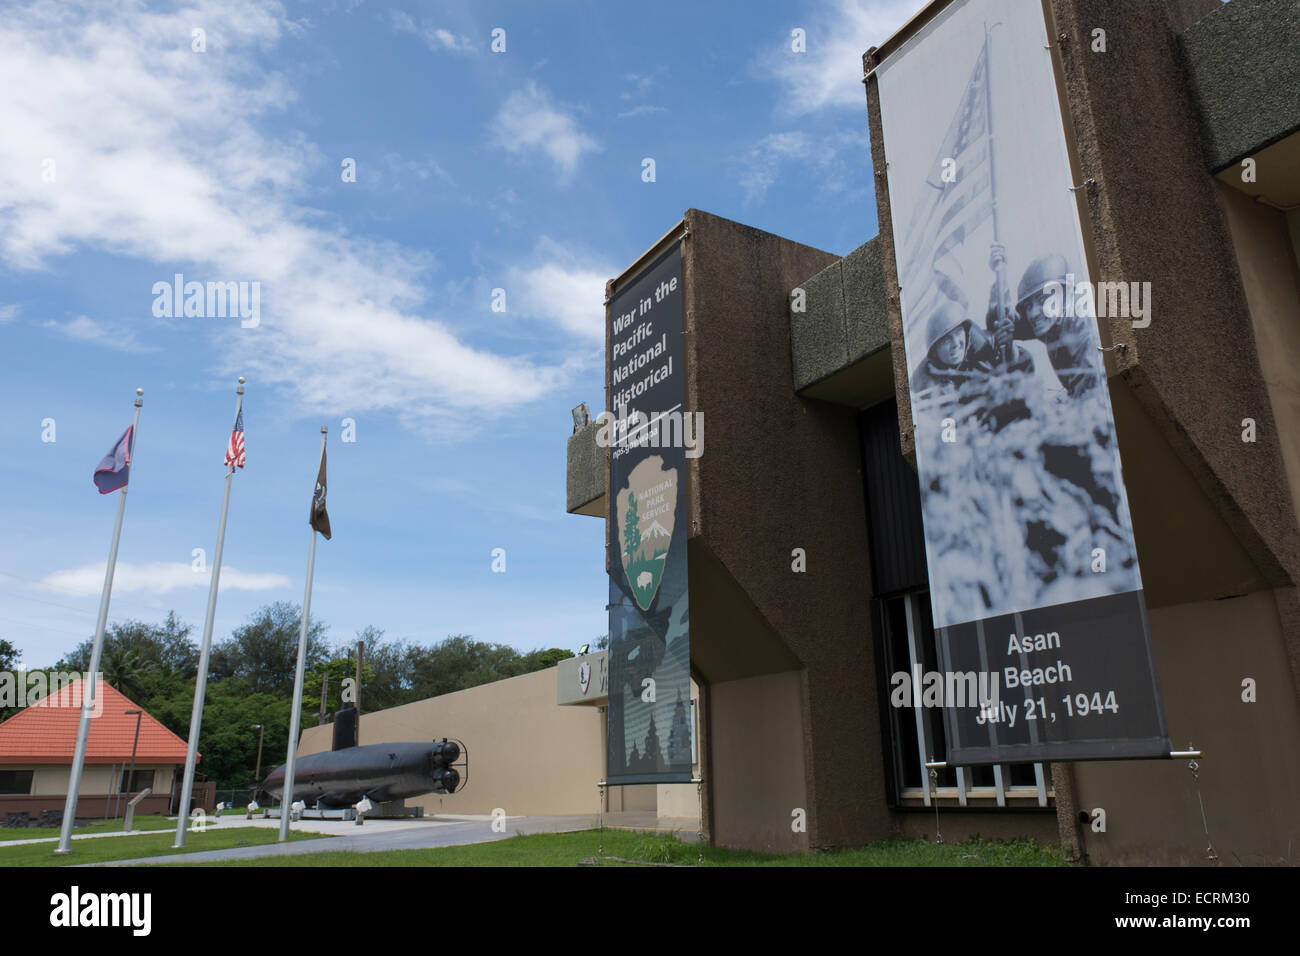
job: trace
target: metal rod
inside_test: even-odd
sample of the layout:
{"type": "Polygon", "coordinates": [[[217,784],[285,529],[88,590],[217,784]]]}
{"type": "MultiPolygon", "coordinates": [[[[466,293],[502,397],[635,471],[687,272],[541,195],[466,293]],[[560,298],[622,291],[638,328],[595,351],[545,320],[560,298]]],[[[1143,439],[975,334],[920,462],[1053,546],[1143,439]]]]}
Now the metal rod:
{"type": "MultiPolygon", "coordinates": [[[[1167,759],[1194,759],[1203,757],[1203,752],[1198,750],[1189,750],[1185,751],[1172,751],[1167,755],[1167,759]]],[[[949,766],[946,762],[940,761],[927,762],[923,765],[928,769],[945,769],[949,766]]]]}
{"type": "MultiPolygon", "coordinates": [[[[308,630],[317,534],[315,528],[311,526],[309,552],[296,669],[290,731],[285,768],[284,787],[281,798],[279,842],[287,842],[289,838],[290,807],[293,801],[293,793],[297,739],[300,728],[300,715],[303,693],[305,658],[305,647],[308,630]]],[[[326,426],[321,426],[321,458],[323,461],[326,445],[326,426]]]]}
{"type": "MultiPolygon", "coordinates": [[[[98,691],[98,675],[102,654],[104,636],[128,486],[124,485],[121,489],[100,604],[87,679],[82,680],[81,712],[59,843],[54,854],[63,855],[70,853],[70,841],[80,789],[88,738],[89,722],[98,691]]],[[[142,401],[143,389],[137,388],[134,414],[127,451],[129,467],[135,468],[134,450],[142,401]]]]}
{"type": "MultiPolygon", "coordinates": [[[[235,465],[230,463],[226,473],[216,546],[210,580],[210,588],[198,667],[181,797],[174,848],[184,848],[197,759],[197,750],[206,692],[206,685],[219,584],[229,502],[235,465]]],[[[240,377],[237,389],[237,401],[234,422],[238,423],[242,408],[245,378],[240,377]]]]}
{"type": "Polygon", "coordinates": [[[133,713],[137,715],[137,724],[135,732],[130,768],[127,775],[125,786],[119,789],[118,797],[114,805],[114,820],[116,820],[119,812],[121,792],[125,790],[129,794],[133,777],[140,727],[143,710],[125,711],[128,716],[133,713]]]}

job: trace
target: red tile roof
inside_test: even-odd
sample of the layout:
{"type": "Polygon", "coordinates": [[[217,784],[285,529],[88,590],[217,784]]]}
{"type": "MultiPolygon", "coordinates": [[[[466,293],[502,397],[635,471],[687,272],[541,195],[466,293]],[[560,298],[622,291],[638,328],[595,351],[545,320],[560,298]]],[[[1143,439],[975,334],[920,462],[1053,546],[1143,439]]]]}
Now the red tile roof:
{"type": "MultiPolygon", "coordinates": [[[[0,724],[0,764],[72,764],[79,723],[82,680],[77,680],[58,693],[53,693],[0,724]]],[[[85,762],[89,764],[119,763],[130,760],[138,717],[124,712],[141,708],[105,682],[99,681],[97,690],[102,699],[102,712],[90,719],[85,762]]],[[[140,719],[139,740],[136,755],[136,763],[184,763],[187,743],[146,712],[140,719]]]]}

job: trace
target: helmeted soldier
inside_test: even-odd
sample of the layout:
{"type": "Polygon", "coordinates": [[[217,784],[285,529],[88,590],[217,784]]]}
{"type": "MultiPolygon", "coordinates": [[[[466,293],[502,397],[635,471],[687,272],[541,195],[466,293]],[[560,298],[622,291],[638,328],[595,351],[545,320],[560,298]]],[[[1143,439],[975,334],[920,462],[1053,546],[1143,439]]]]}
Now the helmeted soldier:
{"type": "MultiPolygon", "coordinates": [[[[1099,383],[1090,333],[1091,316],[1065,307],[1067,296],[1072,302],[1074,296],[1073,279],[1067,259],[1058,254],[1050,254],[1034,259],[1027,268],[1018,286],[1016,306],[1013,314],[1008,301],[1000,311],[994,306],[995,293],[991,290],[986,326],[994,338],[995,352],[1015,340],[1037,339],[1044,344],[1056,376],[1072,398],[1099,383]],[[1056,306],[1048,308],[1053,299],[1056,306]]],[[[995,259],[1005,253],[996,244],[991,256],[995,259]]]]}
{"type": "Polygon", "coordinates": [[[958,303],[948,299],[935,308],[926,321],[923,338],[928,347],[926,356],[912,375],[911,384],[912,396],[918,396],[930,389],[947,386],[960,387],[976,376],[989,374],[993,369],[993,348],[991,339],[975,326],[958,303]]]}

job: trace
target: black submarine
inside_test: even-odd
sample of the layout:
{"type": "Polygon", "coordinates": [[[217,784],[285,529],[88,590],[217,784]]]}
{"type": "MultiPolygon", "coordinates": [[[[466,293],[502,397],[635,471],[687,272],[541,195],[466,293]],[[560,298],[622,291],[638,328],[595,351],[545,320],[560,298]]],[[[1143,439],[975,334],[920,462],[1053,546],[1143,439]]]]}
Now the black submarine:
{"type": "MultiPolygon", "coordinates": [[[[454,740],[357,745],[357,710],[350,707],[339,710],[335,715],[332,751],[299,757],[295,762],[294,786],[291,798],[281,803],[303,802],[321,809],[337,809],[351,807],[365,798],[376,804],[433,793],[454,793],[461,784],[461,777],[455,766],[462,756],[462,747],[454,740]]],[[[285,768],[282,764],[261,784],[261,789],[278,799],[283,796],[285,768]]]]}

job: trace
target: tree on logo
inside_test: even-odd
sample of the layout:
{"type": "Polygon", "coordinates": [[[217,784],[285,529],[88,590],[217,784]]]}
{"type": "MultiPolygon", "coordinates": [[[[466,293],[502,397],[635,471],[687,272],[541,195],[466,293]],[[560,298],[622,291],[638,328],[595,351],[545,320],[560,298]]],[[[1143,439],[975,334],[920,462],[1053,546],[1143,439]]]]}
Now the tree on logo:
{"type": "Polygon", "coordinates": [[[629,491],[628,504],[625,519],[624,537],[625,541],[625,552],[630,563],[633,559],[641,543],[641,536],[639,528],[639,519],[637,509],[637,500],[634,492],[629,491]]]}

